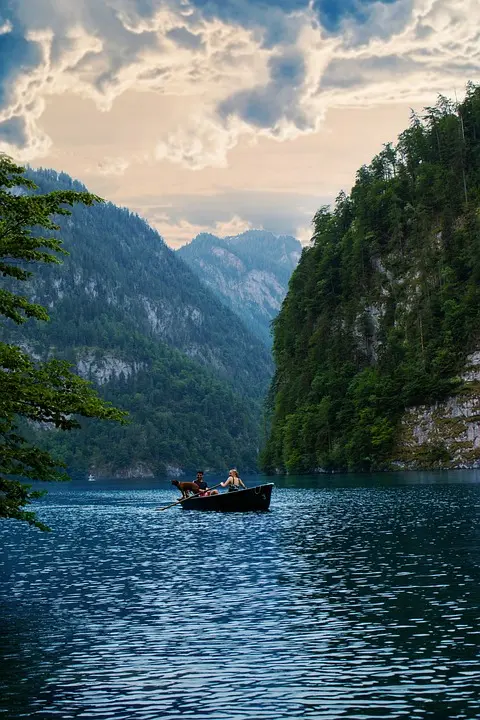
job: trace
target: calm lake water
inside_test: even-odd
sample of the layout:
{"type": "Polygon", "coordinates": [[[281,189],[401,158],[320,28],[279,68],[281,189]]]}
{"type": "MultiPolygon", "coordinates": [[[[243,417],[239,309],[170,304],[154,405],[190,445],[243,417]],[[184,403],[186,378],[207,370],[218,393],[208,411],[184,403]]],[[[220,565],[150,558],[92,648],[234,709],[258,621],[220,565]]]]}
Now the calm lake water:
{"type": "MultiPolygon", "coordinates": [[[[38,503],[39,514],[55,531],[47,535],[14,523],[0,523],[2,563],[0,570],[0,715],[5,718],[115,720],[256,720],[359,718],[480,718],[480,472],[277,479],[270,513],[235,515],[187,512],[177,508],[155,513],[154,507],[173,501],[175,493],[167,481],[80,481],[52,486],[47,498],[38,503]]],[[[245,478],[250,485],[260,478],[245,478]]]]}

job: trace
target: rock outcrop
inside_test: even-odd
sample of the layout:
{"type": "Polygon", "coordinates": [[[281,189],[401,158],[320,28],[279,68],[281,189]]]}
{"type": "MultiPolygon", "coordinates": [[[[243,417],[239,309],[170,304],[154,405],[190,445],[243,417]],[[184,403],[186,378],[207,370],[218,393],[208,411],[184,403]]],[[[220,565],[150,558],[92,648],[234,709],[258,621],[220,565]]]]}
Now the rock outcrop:
{"type": "Polygon", "coordinates": [[[409,408],[403,417],[393,464],[398,468],[407,469],[431,468],[433,467],[449,469],[480,468],[480,350],[468,355],[464,372],[460,377],[461,385],[457,393],[440,402],[430,406],[424,405],[409,408]]]}

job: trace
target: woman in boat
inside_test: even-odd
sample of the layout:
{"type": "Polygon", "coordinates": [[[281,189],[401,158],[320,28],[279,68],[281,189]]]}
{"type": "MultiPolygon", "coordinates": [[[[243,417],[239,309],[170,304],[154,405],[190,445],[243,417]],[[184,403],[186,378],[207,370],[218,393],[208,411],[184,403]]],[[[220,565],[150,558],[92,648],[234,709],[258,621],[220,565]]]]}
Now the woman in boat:
{"type": "Polygon", "coordinates": [[[221,483],[221,487],[228,487],[228,492],[235,491],[247,488],[239,476],[237,470],[233,469],[229,471],[229,476],[226,481],[221,483]]]}

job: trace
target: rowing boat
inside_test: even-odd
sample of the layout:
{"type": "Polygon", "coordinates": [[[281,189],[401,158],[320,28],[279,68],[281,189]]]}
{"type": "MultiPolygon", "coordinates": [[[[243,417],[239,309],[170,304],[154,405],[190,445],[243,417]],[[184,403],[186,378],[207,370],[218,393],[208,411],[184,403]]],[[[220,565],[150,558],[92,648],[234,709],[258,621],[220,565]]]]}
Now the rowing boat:
{"type": "Polygon", "coordinates": [[[263,511],[268,510],[270,503],[272,490],[274,486],[273,482],[263,485],[236,491],[232,491],[208,496],[192,496],[181,502],[181,506],[185,509],[192,510],[230,512],[263,511]]]}

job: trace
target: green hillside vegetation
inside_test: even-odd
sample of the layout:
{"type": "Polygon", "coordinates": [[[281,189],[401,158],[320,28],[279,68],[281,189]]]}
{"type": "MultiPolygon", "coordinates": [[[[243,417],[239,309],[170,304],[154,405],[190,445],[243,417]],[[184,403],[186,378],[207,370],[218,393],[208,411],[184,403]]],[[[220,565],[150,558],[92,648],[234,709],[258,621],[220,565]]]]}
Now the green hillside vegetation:
{"type": "MultiPolygon", "coordinates": [[[[142,219],[128,211],[107,203],[88,208],[76,206],[69,218],[59,218],[59,234],[68,253],[61,266],[39,268],[21,291],[49,309],[49,323],[30,321],[19,328],[9,324],[0,329],[1,339],[18,344],[33,356],[43,360],[53,356],[70,361],[81,375],[92,381],[102,396],[130,412],[130,424],[124,428],[86,420],[83,432],[64,434],[31,426],[28,433],[45,448],[52,450],[73,470],[91,469],[113,474],[125,472],[163,472],[169,465],[192,470],[198,467],[225,468],[234,463],[245,469],[255,469],[257,461],[261,407],[273,368],[268,351],[198,278],[142,219]]],[[[43,193],[61,189],[83,192],[86,188],[66,175],[47,169],[27,173],[43,193]]]]}
{"type": "Polygon", "coordinates": [[[350,195],[340,194],[333,209],[321,208],[315,216],[312,246],[304,250],[281,311],[274,324],[274,355],[276,369],[269,400],[271,431],[261,460],[265,469],[301,472],[323,468],[361,470],[388,467],[394,450],[399,420],[407,407],[441,399],[458,387],[456,378],[468,352],[478,347],[480,324],[480,88],[469,83],[464,101],[457,106],[442,97],[419,117],[413,114],[409,128],[401,134],[396,145],[387,144],[368,166],[361,167],[350,195]]]}
{"type": "MultiPolygon", "coordinates": [[[[136,363],[144,367],[128,375],[121,373],[100,386],[99,392],[103,398],[130,412],[130,423],[124,427],[116,427],[95,421],[82,420],[82,432],[70,437],[44,430],[36,433],[37,441],[41,436],[41,444],[72,469],[91,469],[99,473],[115,475],[130,473],[137,475],[164,473],[169,465],[193,472],[197,468],[225,469],[231,463],[250,471],[256,469],[259,438],[259,405],[238,396],[228,384],[217,379],[212,374],[177,351],[164,345],[150,343],[140,336],[131,334],[131,351],[117,354],[127,366],[136,363]]],[[[105,356],[103,350],[97,350],[100,364],[105,356]]]]}

